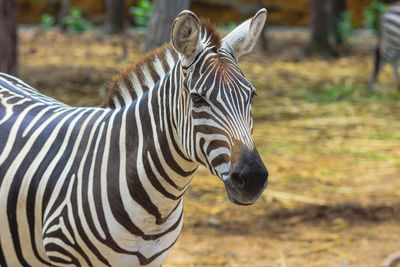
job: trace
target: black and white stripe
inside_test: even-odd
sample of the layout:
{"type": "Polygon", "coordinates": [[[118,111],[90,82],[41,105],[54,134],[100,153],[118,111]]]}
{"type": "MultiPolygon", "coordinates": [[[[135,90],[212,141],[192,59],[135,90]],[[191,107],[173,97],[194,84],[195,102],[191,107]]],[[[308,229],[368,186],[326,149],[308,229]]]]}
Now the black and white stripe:
{"type": "Polygon", "coordinates": [[[368,89],[373,90],[379,71],[383,68],[386,63],[389,63],[392,67],[396,80],[398,89],[400,90],[400,77],[398,71],[399,62],[400,56],[400,3],[395,3],[388,8],[383,14],[380,21],[380,34],[378,40],[378,44],[375,53],[374,70],[369,83],[368,89]]]}
{"type": "MultiPolygon", "coordinates": [[[[252,135],[251,100],[255,89],[239,70],[237,63],[238,54],[223,45],[219,47],[215,34],[200,24],[201,32],[196,56],[189,62],[176,46],[161,50],[136,69],[116,79],[108,103],[101,107],[83,108],[69,106],[43,95],[20,80],[5,74],[0,74],[0,224],[0,266],[160,266],[181,231],[183,220],[183,196],[198,166],[202,164],[224,181],[229,197],[237,204],[248,205],[255,201],[267,185],[267,172],[253,144],[252,135]]],[[[248,24],[256,25],[265,22],[266,11],[262,9],[248,24]]],[[[194,18],[194,14],[187,11],[178,17],[176,27],[187,26],[187,16],[194,18]]]]}

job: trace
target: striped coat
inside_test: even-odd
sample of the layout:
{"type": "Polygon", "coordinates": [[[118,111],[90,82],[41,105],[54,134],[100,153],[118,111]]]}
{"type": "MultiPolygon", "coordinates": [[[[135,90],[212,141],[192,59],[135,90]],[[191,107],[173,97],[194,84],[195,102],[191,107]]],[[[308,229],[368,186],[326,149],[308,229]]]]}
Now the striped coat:
{"type": "Polygon", "coordinates": [[[400,56],[400,3],[395,3],[388,8],[383,14],[380,21],[380,35],[378,38],[378,44],[375,53],[374,69],[371,77],[369,82],[368,89],[373,90],[379,73],[382,68],[388,63],[391,65],[396,79],[398,90],[400,90],[400,77],[398,72],[398,68],[400,56]]]}
{"type": "Polygon", "coordinates": [[[204,165],[224,182],[229,198],[237,204],[248,205],[256,200],[267,185],[268,173],[253,143],[252,136],[251,100],[255,89],[239,70],[237,60],[252,49],[266,18],[266,10],[260,10],[253,18],[245,22],[222,40],[210,25],[199,21],[193,13],[185,11],[178,16],[172,30],[172,43],[148,55],[133,67],[115,78],[109,93],[109,100],[101,107],[72,107],[43,95],[20,80],[5,74],[0,74],[0,224],[0,266],[160,266],[178,237],[183,223],[183,196],[199,164],[204,165]]]}

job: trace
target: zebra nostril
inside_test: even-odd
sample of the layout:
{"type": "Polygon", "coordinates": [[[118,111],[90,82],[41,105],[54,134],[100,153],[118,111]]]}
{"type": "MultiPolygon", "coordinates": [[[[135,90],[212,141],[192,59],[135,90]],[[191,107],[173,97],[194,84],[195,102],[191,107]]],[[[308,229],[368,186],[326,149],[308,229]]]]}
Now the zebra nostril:
{"type": "Polygon", "coordinates": [[[231,178],[234,185],[239,188],[244,188],[245,184],[245,180],[238,174],[240,173],[235,173],[237,172],[231,174],[231,178]]]}

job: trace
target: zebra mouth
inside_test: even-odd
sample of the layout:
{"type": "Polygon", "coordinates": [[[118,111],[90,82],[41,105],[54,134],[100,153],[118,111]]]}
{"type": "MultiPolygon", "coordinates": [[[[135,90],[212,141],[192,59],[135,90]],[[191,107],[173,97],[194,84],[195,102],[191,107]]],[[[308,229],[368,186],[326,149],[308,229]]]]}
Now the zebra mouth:
{"type": "Polygon", "coordinates": [[[253,204],[255,202],[244,203],[239,201],[234,198],[228,193],[227,193],[229,198],[231,201],[233,203],[237,205],[244,206],[248,206],[253,204]]]}
{"type": "Polygon", "coordinates": [[[235,204],[243,206],[247,206],[252,204],[258,199],[258,195],[256,198],[248,197],[242,185],[238,186],[237,186],[236,182],[232,180],[232,174],[229,178],[224,181],[225,186],[227,194],[230,200],[235,204]]]}

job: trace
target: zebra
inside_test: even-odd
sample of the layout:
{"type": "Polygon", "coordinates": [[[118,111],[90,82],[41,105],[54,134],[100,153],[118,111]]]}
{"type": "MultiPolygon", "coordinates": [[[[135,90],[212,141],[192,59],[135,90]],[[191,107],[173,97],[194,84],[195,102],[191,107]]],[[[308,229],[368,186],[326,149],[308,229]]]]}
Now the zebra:
{"type": "Polygon", "coordinates": [[[237,65],[238,59],[252,50],[266,21],[267,9],[261,9],[251,18],[241,24],[225,37],[221,38],[211,23],[200,19],[188,9],[180,13],[173,23],[171,34],[171,42],[145,56],[136,64],[114,78],[104,105],[96,107],[73,107],[46,96],[17,78],[6,74],[0,75],[0,266],[160,266],[179,236],[183,222],[183,196],[200,165],[204,166],[224,183],[229,200],[239,205],[250,205],[258,199],[268,184],[268,172],[256,148],[252,137],[253,121],[251,114],[251,102],[256,90],[237,65]]]}
{"type": "Polygon", "coordinates": [[[398,91],[400,88],[400,77],[398,71],[399,62],[400,56],[400,1],[390,6],[382,15],[380,21],[380,30],[378,38],[378,43],[375,52],[374,68],[367,89],[373,90],[380,70],[383,68],[386,63],[390,63],[392,67],[396,79],[398,91]]]}

